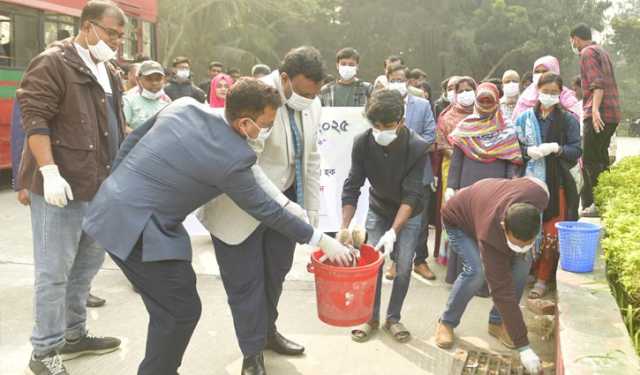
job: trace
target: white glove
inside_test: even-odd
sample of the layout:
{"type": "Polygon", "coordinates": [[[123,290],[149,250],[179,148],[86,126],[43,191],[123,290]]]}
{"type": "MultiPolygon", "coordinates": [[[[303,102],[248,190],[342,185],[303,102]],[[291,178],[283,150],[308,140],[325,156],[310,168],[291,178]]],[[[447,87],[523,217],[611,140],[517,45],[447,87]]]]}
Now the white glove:
{"type": "Polygon", "coordinates": [[[351,231],[348,229],[342,229],[337,233],[336,238],[341,244],[346,245],[353,245],[353,237],[351,231]]]}
{"type": "Polygon", "coordinates": [[[46,165],[40,168],[40,172],[42,173],[44,186],[44,194],[45,200],[48,204],[60,207],[62,208],[66,206],[69,200],[73,200],[73,194],[70,186],[64,178],[60,175],[58,167],[54,164],[46,165]]]}
{"type": "Polygon", "coordinates": [[[395,230],[392,228],[386,232],[380,239],[374,249],[378,251],[382,250],[383,253],[388,252],[389,254],[392,252],[397,238],[395,230]]]}
{"type": "Polygon", "coordinates": [[[295,202],[289,201],[290,202],[286,203],[284,207],[288,212],[297,217],[309,225],[310,221],[307,212],[295,202]]]}
{"type": "Polygon", "coordinates": [[[339,264],[342,266],[348,266],[352,261],[352,256],[351,251],[348,247],[344,246],[339,242],[335,239],[327,235],[322,234],[320,241],[318,243],[319,246],[323,251],[327,258],[331,261],[339,264]]]}
{"type": "Polygon", "coordinates": [[[527,154],[530,158],[534,160],[538,160],[544,158],[545,155],[540,146],[531,146],[527,148],[527,154]]]}
{"type": "Polygon", "coordinates": [[[437,190],[438,184],[438,177],[434,176],[434,180],[430,185],[431,190],[434,192],[438,191],[437,190]]]}
{"type": "Polygon", "coordinates": [[[535,352],[530,348],[528,348],[520,352],[520,359],[523,365],[530,374],[538,374],[542,369],[541,362],[539,358],[535,352]]]}
{"type": "Polygon", "coordinates": [[[456,194],[456,191],[452,188],[447,188],[445,191],[444,199],[446,203],[448,201],[456,194]]]}
{"type": "Polygon", "coordinates": [[[546,156],[555,153],[559,153],[560,149],[560,147],[558,143],[544,143],[539,146],[538,147],[541,152],[546,156]]]}

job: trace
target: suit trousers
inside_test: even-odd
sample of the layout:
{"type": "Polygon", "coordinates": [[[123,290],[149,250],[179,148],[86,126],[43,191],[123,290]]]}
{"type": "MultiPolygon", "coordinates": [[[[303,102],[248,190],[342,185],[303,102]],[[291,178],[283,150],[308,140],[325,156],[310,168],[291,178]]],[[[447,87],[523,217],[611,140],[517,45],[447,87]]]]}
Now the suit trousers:
{"type": "Polygon", "coordinates": [[[119,266],[133,286],[139,291],[149,315],[149,321],[145,357],[139,367],[137,375],[177,375],[177,370],[181,364],[183,355],[201,315],[201,302],[196,289],[196,276],[190,261],[174,260],[142,262],[142,243],[140,239],[125,262],[115,256],[111,256],[115,263],[119,266]]]}
{"type": "Polygon", "coordinates": [[[236,334],[241,351],[245,357],[255,355],[263,351],[268,336],[276,331],[275,323],[278,317],[277,305],[282,291],[285,277],[292,267],[293,259],[296,243],[278,232],[260,225],[243,243],[236,245],[229,245],[212,235],[217,260],[233,318],[236,334]]]}
{"type": "Polygon", "coordinates": [[[582,191],[582,203],[584,208],[588,207],[594,203],[594,189],[596,188],[600,174],[609,168],[610,160],[608,151],[612,137],[617,129],[617,124],[605,124],[605,128],[600,133],[596,133],[593,127],[593,122],[592,118],[586,118],[583,123],[583,171],[584,185],[582,191]]]}

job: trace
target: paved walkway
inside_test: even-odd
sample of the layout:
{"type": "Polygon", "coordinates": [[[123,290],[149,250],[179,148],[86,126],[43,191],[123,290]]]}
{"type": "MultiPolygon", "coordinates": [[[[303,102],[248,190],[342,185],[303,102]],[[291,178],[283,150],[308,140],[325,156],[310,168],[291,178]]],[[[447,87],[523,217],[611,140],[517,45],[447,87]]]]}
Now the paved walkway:
{"type": "MultiPolygon", "coordinates": [[[[466,348],[478,348],[501,353],[511,353],[486,333],[490,300],[477,298],[472,301],[460,327],[456,330],[458,345],[450,351],[439,350],[433,343],[433,333],[436,321],[446,302],[450,287],[440,281],[431,283],[414,277],[403,311],[403,321],[415,336],[408,344],[397,344],[385,334],[380,334],[365,344],[352,343],[346,329],[330,327],[319,321],[316,314],[314,282],[305,269],[309,254],[301,247],[296,255],[295,264],[283,293],[279,326],[282,332],[306,345],[308,354],[300,358],[286,358],[267,353],[266,360],[269,374],[457,374],[466,348]]],[[[22,374],[31,350],[28,338],[32,327],[33,263],[28,209],[17,205],[12,191],[0,191],[0,305],[0,375],[22,374]]],[[[147,317],[141,301],[118,269],[108,259],[93,284],[93,292],[109,301],[105,307],[89,310],[89,329],[97,335],[113,335],[124,339],[121,350],[101,357],[82,358],[66,363],[72,374],[134,374],[144,351],[147,317]]],[[[239,374],[242,360],[235,338],[231,317],[209,239],[197,236],[194,240],[194,266],[198,274],[198,287],[203,303],[203,315],[185,356],[181,374],[192,375],[239,374]]],[[[550,329],[549,320],[533,316],[525,310],[533,346],[547,362],[549,368],[553,360],[553,341],[541,339],[550,329]]],[[[383,288],[383,309],[388,301],[389,282],[383,288]]],[[[433,265],[441,281],[445,268],[433,265]]]]}

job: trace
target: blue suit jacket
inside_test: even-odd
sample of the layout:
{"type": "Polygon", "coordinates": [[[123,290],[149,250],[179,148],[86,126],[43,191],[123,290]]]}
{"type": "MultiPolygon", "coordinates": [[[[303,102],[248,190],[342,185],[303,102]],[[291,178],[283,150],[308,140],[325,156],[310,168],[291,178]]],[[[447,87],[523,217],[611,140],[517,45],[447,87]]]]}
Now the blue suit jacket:
{"type": "MultiPolygon", "coordinates": [[[[411,95],[407,95],[407,101],[405,119],[405,125],[423,138],[430,146],[435,142],[436,134],[436,122],[429,101],[423,98],[418,97],[411,95]]],[[[429,154],[427,154],[427,162],[425,163],[425,167],[423,181],[424,186],[430,185],[434,180],[429,154]]]]}
{"type": "Polygon", "coordinates": [[[16,99],[13,106],[11,124],[11,135],[10,142],[12,166],[12,188],[17,191],[21,189],[16,184],[25,138],[25,133],[22,127],[20,106],[16,99]]]}
{"type": "Polygon", "coordinates": [[[191,260],[190,239],[182,224],[186,216],[205,203],[224,193],[243,209],[266,225],[301,243],[307,243],[313,235],[313,228],[291,214],[270,198],[257,183],[250,168],[256,161],[256,156],[245,140],[230,127],[222,116],[215,114],[206,106],[191,98],[181,98],[168,106],[153,118],[137,129],[125,140],[114,164],[114,171],[105,181],[89,206],[83,224],[83,229],[110,253],[124,260],[128,257],[137,241],[142,236],[143,261],[178,260],[191,260]]]}

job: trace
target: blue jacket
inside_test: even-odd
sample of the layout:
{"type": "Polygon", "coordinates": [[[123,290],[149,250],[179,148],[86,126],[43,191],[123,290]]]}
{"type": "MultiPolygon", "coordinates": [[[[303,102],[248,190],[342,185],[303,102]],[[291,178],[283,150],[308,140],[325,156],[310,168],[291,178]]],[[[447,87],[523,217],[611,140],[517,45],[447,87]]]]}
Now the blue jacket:
{"type": "MultiPolygon", "coordinates": [[[[405,125],[423,138],[430,147],[435,142],[436,134],[436,122],[429,101],[425,99],[408,94],[407,99],[405,119],[405,125]]],[[[427,154],[423,179],[423,184],[426,186],[431,184],[434,180],[434,178],[429,155],[427,154]]]]}
{"type": "Polygon", "coordinates": [[[16,99],[13,106],[11,124],[11,135],[10,142],[12,166],[12,188],[17,191],[21,189],[16,184],[19,169],[25,138],[25,134],[22,127],[20,106],[16,99]]]}
{"type": "Polygon", "coordinates": [[[250,168],[255,164],[257,157],[245,140],[228,125],[226,120],[192,98],[182,98],[171,104],[127,137],[114,164],[114,171],[105,181],[89,206],[83,224],[83,229],[110,253],[125,261],[142,235],[143,261],[180,260],[191,260],[191,246],[189,237],[182,224],[186,216],[202,205],[221,194],[225,193],[244,210],[268,226],[301,243],[308,243],[313,234],[313,228],[291,214],[268,196],[257,183],[250,168]]]}

